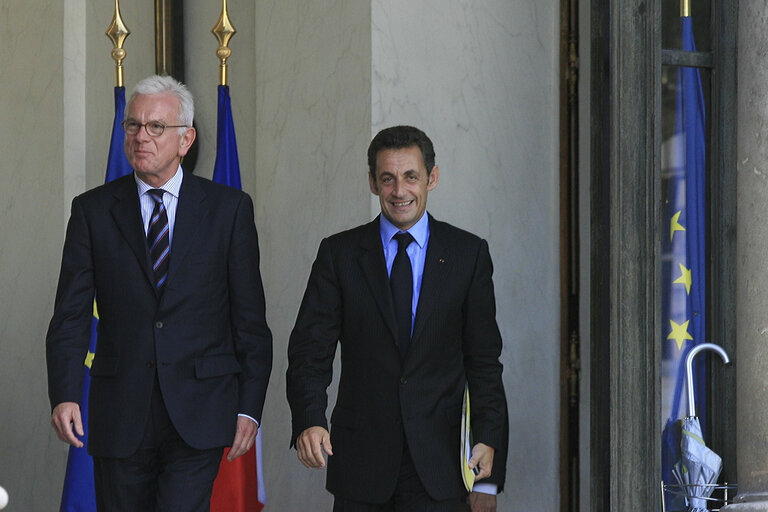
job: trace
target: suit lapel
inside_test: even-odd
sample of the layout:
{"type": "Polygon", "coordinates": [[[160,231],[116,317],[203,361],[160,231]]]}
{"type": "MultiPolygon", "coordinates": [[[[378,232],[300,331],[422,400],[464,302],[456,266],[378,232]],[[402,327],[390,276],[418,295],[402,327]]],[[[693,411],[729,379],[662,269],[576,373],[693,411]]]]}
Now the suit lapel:
{"type": "Polygon", "coordinates": [[[177,272],[197,235],[201,221],[208,213],[208,208],[205,200],[206,196],[196,178],[185,171],[179,195],[170,254],[168,277],[168,282],[172,283],[177,272]]]}
{"type": "Polygon", "coordinates": [[[430,232],[421,285],[415,318],[411,344],[415,342],[424,328],[427,319],[434,309],[435,302],[440,296],[443,288],[449,277],[451,264],[450,252],[448,246],[449,241],[441,223],[437,221],[430,214],[429,219],[430,232]]]}
{"type": "Polygon", "coordinates": [[[379,228],[379,216],[373,221],[369,223],[361,241],[362,252],[359,261],[363,275],[385,321],[393,336],[393,341],[397,340],[397,328],[393,302],[391,296],[388,278],[379,228]]]}
{"type": "Polygon", "coordinates": [[[134,253],[149,282],[153,283],[154,277],[151,270],[152,266],[150,261],[139,203],[138,190],[132,173],[115,181],[116,188],[114,194],[116,201],[110,210],[114,221],[131,249],[134,253]]]}

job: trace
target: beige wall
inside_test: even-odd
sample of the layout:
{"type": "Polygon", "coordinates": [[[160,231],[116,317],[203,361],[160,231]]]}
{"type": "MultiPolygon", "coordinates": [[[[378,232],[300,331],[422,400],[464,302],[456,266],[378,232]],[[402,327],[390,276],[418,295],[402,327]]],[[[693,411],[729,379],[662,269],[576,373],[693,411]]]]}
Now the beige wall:
{"type": "MultiPolygon", "coordinates": [[[[270,326],[275,338],[274,368],[263,421],[265,473],[270,511],[322,509],[332,501],[324,490],[324,473],[304,469],[288,449],[290,418],[284,396],[287,340],[320,238],[371,219],[377,209],[367,188],[365,151],[371,135],[394,123],[416,123],[434,139],[442,182],[430,196],[429,208],[436,216],[488,238],[494,260],[499,322],[505,339],[504,364],[512,427],[507,493],[501,498],[501,510],[554,510],[557,506],[558,313],[557,236],[557,1],[508,2],[497,0],[470,5],[463,1],[347,0],[229,0],[230,17],[238,31],[231,43],[230,80],[243,186],[254,197],[270,326]]],[[[74,194],[103,182],[113,109],[111,43],[103,34],[111,19],[113,3],[78,0],[6,0],[0,4],[0,118],[7,121],[0,126],[0,207],[4,213],[0,228],[0,286],[0,483],[12,495],[8,511],[56,510],[68,451],[50,432],[44,361],[44,335],[51,312],[69,201],[74,194]],[[45,41],[31,29],[45,26],[45,41]]],[[[187,81],[197,100],[200,152],[196,173],[211,177],[216,129],[217,41],[209,32],[220,14],[219,2],[187,2],[186,23],[187,81]]],[[[126,43],[126,88],[153,71],[153,1],[121,3],[122,16],[132,32],[126,43]]]]}
{"type": "Polygon", "coordinates": [[[50,467],[63,460],[51,446],[54,442],[49,433],[43,338],[53,299],[50,283],[55,280],[63,235],[61,222],[63,181],[60,166],[63,145],[62,94],[62,3],[57,0],[35,2],[3,2],[0,6],[0,70],[0,117],[3,121],[0,139],[0,210],[2,214],[0,226],[0,361],[0,485],[6,487],[15,499],[24,502],[27,506],[8,510],[52,510],[51,496],[32,493],[32,484],[45,488],[57,485],[61,475],[50,467]],[[39,20],[40,24],[49,27],[46,44],[30,45],[28,20],[39,20]]]}
{"type": "Polygon", "coordinates": [[[275,353],[272,377],[265,407],[264,454],[269,511],[309,510],[310,502],[319,510],[330,510],[330,499],[324,488],[324,472],[307,470],[289,449],[290,417],[285,395],[285,379],[287,342],[317,248],[322,237],[368,219],[369,205],[364,159],[370,126],[370,6],[357,0],[271,0],[257,3],[255,25],[256,40],[255,59],[255,108],[250,110],[256,121],[254,181],[250,189],[254,194],[262,255],[262,268],[267,296],[268,320],[273,332],[275,353]]]}

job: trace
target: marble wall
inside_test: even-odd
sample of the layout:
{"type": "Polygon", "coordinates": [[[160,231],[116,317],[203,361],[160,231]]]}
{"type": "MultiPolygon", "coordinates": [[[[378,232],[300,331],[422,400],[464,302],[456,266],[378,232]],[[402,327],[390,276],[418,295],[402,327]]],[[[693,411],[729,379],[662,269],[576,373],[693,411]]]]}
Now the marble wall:
{"type": "MultiPolygon", "coordinates": [[[[368,190],[365,152],[371,136],[385,126],[407,122],[421,127],[433,138],[442,175],[438,188],[430,194],[429,209],[434,215],[487,238],[494,258],[499,321],[504,339],[505,382],[510,404],[511,438],[507,491],[500,499],[500,510],[556,510],[558,497],[558,362],[557,3],[553,0],[524,2],[447,0],[361,2],[353,0],[229,0],[230,17],[238,31],[231,41],[230,80],[243,186],[254,197],[269,321],[275,340],[274,367],[264,417],[264,465],[270,511],[324,509],[332,502],[324,489],[324,472],[306,470],[288,449],[289,413],[284,396],[287,340],[320,238],[371,219],[379,206],[368,190]]],[[[0,224],[0,287],[0,483],[12,494],[8,511],[57,509],[67,450],[50,431],[44,362],[44,335],[51,312],[69,202],[74,194],[103,182],[113,107],[114,66],[104,32],[112,17],[113,2],[4,0],[0,5],[0,119],[1,178],[0,199],[4,222],[0,224]],[[47,30],[46,41],[30,35],[30,19],[47,30]]],[[[185,12],[186,80],[197,101],[200,153],[196,173],[211,177],[216,129],[217,41],[210,32],[220,13],[218,2],[206,2],[185,12]]],[[[126,88],[154,71],[153,2],[121,2],[122,17],[132,32],[126,42],[126,88]]]]}
{"type": "Polygon", "coordinates": [[[3,121],[0,138],[0,209],[2,221],[0,225],[0,385],[0,484],[10,492],[12,503],[8,511],[54,510],[53,496],[34,492],[34,488],[58,488],[62,473],[52,470],[51,463],[63,460],[51,446],[56,442],[50,432],[46,380],[44,372],[44,336],[53,300],[50,283],[55,281],[63,236],[63,178],[61,167],[64,139],[62,92],[63,88],[62,19],[64,8],[60,0],[47,0],[36,2],[0,2],[0,117],[3,121]],[[30,34],[34,27],[46,28],[41,32],[30,34]]]}
{"type": "Polygon", "coordinates": [[[274,336],[273,372],[266,404],[263,447],[269,510],[307,510],[310,503],[315,510],[330,510],[331,498],[325,490],[325,471],[306,469],[288,448],[290,437],[290,415],[285,396],[285,379],[287,342],[320,240],[324,237],[368,219],[369,207],[365,152],[369,141],[370,119],[370,6],[357,0],[271,0],[257,3],[255,23],[255,139],[255,181],[253,189],[262,253],[262,269],[267,297],[268,320],[274,336]]]}

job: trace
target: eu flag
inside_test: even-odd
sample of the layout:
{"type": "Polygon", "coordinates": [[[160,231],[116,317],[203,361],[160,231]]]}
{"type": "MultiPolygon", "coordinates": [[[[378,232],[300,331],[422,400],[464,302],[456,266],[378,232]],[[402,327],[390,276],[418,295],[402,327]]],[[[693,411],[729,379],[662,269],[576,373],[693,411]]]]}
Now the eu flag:
{"type": "MultiPolygon", "coordinates": [[[[84,364],[83,375],[83,388],[80,406],[84,432],[83,440],[84,446],[79,448],[70,445],[61,503],[60,512],[96,512],[93,464],[92,458],[87,454],[88,424],[88,399],[90,384],[90,377],[89,373],[90,365],[96,350],[98,317],[96,302],[94,300],[94,314],[92,322],[89,351],[84,364]]],[[[124,153],[124,130],[122,124],[126,102],[124,87],[114,87],[115,112],[107,165],[105,183],[133,172],[124,153]]]]}
{"type": "MultiPolygon", "coordinates": [[[[261,429],[259,429],[254,445],[248,452],[231,462],[226,459],[228,448],[224,452],[217,477],[214,484],[211,502],[211,512],[261,512],[266,502],[263,480],[261,444],[261,429]]],[[[218,85],[217,151],[213,178],[214,182],[224,184],[237,189],[241,189],[241,184],[236,140],[232,114],[229,87],[225,85],[218,85]]]]}
{"type": "Polygon", "coordinates": [[[241,190],[241,183],[236,139],[231,108],[231,101],[229,91],[229,86],[219,84],[218,89],[217,143],[217,151],[213,177],[213,181],[241,190]]]}
{"type": "MultiPolygon", "coordinates": [[[[678,69],[675,127],[675,134],[667,150],[671,153],[666,206],[663,241],[664,250],[663,279],[662,287],[664,296],[663,319],[664,337],[662,395],[669,414],[664,432],[662,446],[662,476],[665,483],[675,484],[671,473],[672,465],[681,457],[676,422],[685,416],[688,409],[684,399],[685,375],[684,361],[688,351],[694,346],[705,342],[706,280],[706,191],[705,105],[700,73],[696,68],[682,67],[678,69]]],[[[697,415],[705,425],[705,385],[704,358],[694,360],[694,377],[697,415]]],[[[685,15],[681,20],[683,51],[696,51],[691,18],[685,15]]]]}

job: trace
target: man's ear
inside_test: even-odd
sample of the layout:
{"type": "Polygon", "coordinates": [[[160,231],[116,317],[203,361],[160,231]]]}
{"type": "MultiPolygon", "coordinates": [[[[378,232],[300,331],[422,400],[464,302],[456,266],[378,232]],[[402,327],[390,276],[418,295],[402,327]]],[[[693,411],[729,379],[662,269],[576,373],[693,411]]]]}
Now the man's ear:
{"type": "Polygon", "coordinates": [[[369,171],[368,175],[369,181],[369,186],[372,194],[378,196],[379,194],[378,186],[375,179],[371,173],[369,171]]]}
{"type": "Polygon", "coordinates": [[[179,147],[178,154],[181,157],[185,156],[189,150],[196,137],[196,131],[194,127],[190,127],[185,130],[182,136],[179,147]]]}
{"type": "Polygon", "coordinates": [[[428,183],[427,190],[432,191],[437,185],[439,181],[439,169],[437,165],[435,165],[429,175],[428,179],[428,183]]]}

